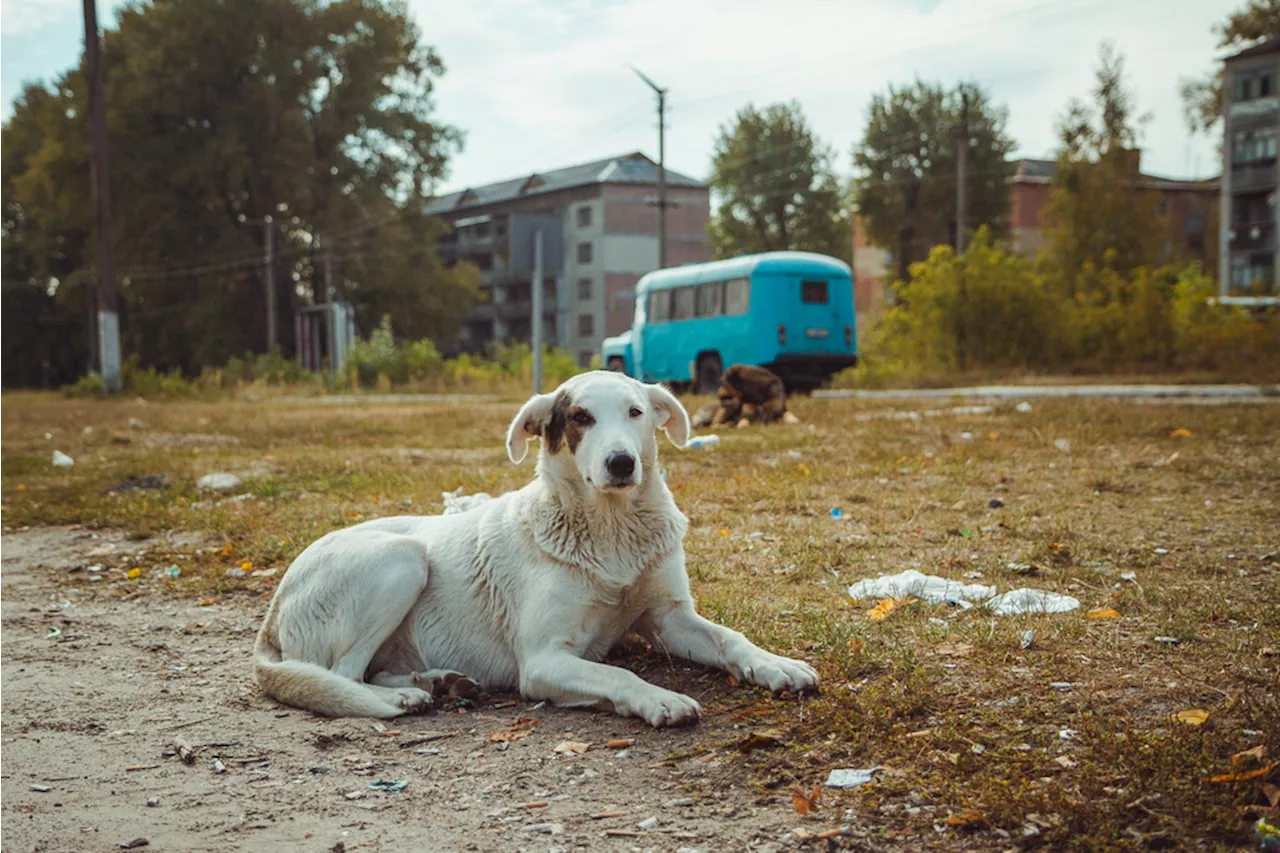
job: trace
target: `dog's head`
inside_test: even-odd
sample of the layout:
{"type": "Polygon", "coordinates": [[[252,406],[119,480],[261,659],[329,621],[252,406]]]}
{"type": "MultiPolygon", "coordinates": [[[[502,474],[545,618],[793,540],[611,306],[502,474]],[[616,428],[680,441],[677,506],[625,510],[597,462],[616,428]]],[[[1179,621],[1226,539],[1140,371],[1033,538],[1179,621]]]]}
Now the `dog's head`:
{"type": "Polygon", "coordinates": [[[686,410],[668,390],[658,385],[648,385],[612,371],[592,371],[571,378],[552,393],[535,395],[521,408],[508,429],[507,450],[512,462],[521,463],[527,452],[527,442],[536,436],[542,438],[542,452],[551,459],[572,460],[584,483],[601,491],[627,490],[642,484],[646,469],[650,469],[657,455],[656,430],[663,429],[674,444],[682,448],[688,440],[691,425],[686,410]]]}

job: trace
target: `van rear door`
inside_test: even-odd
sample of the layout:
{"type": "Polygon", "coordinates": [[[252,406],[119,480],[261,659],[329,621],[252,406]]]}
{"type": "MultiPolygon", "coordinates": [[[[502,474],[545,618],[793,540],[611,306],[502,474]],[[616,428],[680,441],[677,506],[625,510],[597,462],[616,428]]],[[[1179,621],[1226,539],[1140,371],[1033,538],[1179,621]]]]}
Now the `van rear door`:
{"type": "Polygon", "coordinates": [[[780,350],[789,353],[837,353],[845,351],[842,319],[839,307],[839,295],[835,292],[844,282],[817,275],[789,276],[785,313],[785,343],[780,350]]]}

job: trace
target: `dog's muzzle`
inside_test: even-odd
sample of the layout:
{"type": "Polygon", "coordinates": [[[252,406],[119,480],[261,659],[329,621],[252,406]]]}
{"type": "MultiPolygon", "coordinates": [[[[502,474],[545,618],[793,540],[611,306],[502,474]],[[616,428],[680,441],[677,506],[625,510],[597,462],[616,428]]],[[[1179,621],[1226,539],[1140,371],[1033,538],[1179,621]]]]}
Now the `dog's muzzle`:
{"type": "Polygon", "coordinates": [[[607,458],[605,466],[610,476],[609,487],[624,487],[632,485],[636,468],[636,459],[628,453],[614,453],[607,458]]]}

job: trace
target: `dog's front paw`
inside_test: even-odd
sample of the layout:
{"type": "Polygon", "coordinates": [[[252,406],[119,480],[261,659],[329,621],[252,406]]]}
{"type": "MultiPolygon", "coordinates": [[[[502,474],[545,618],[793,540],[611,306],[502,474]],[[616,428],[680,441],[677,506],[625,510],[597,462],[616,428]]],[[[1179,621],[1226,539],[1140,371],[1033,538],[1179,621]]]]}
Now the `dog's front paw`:
{"type": "Polygon", "coordinates": [[[432,695],[423,689],[405,687],[395,690],[399,695],[399,705],[405,714],[422,713],[431,709],[434,703],[432,695]]]}
{"type": "Polygon", "coordinates": [[[796,693],[816,690],[819,680],[817,672],[805,662],[771,654],[767,655],[744,669],[744,676],[749,682],[776,692],[786,691],[796,693]]]}
{"type": "Polygon", "coordinates": [[[687,696],[655,687],[653,694],[647,695],[627,709],[629,715],[639,716],[655,728],[693,724],[699,719],[701,711],[699,703],[687,696]]]}

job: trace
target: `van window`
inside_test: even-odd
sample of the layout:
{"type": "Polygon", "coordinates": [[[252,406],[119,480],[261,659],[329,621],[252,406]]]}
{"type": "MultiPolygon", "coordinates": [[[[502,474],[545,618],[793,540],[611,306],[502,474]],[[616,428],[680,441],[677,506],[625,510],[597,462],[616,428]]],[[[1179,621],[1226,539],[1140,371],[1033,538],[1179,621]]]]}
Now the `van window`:
{"type": "Polygon", "coordinates": [[[674,289],[674,303],[672,319],[676,321],[689,319],[695,316],[695,289],[692,285],[674,289]]]}
{"type": "Polygon", "coordinates": [[[659,290],[651,293],[649,297],[649,309],[648,324],[667,322],[670,318],[671,290],[659,290]]]}
{"type": "Polygon", "coordinates": [[[804,304],[826,304],[828,301],[827,282],[822,280],[807,280],[802,282],[801,287],[801,299],[804,304]]]}
{"type": "Polygon", "coordinates": [[[728,280],[725,284],[724,314],[730,316],[747,314],[750,306],[750,280],[746,278],[728,280]]]}
{"type": "Polygon", "coordinates": [[[724,282],[717,281],[704,283],[699,285],[697,295],[697,317],[712,317],[719,316],[723,310],[723,304],[724,282]]]}

